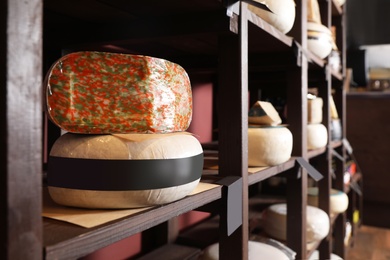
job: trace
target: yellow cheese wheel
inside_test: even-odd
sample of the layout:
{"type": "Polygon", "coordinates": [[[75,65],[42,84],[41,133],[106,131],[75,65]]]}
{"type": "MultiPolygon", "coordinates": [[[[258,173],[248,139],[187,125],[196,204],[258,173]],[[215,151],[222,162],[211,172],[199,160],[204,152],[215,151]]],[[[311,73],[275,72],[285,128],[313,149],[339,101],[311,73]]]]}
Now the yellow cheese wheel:
{"type": "Polygon", "coordinates": [[[84,135],[67,133],[59,138],[52,147],[49,160],[48,183],[49,192],[53,200],[59,204],[70,206],[88,208],[132,208],[164,204],[183,198],[193,191],[199,182],[202,173],[203,163],[203,150],[198,140],[189,133],[155,134],[88,135],[84,135]]]}
{"type": "Polygon", "coordinates": [[[285,127],[281,126],[271,127],[258,127],[248,128],[248,166],[272,166],[280,164],[287,161],[291,156],[293,142],[293,138],[291,133],[289,129],[285,127]]]}

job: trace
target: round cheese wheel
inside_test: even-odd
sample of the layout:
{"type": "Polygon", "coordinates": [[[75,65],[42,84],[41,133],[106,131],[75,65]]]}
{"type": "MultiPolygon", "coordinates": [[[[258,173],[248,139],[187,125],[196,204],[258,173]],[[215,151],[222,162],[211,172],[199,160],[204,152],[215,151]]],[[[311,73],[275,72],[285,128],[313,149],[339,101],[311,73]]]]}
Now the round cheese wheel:
{"type": "MultiPolygon", "coordinates": [[[[341,191],[335,189],[331,189],[330,196],[330,213],[333,214],[338,214],[344,212],[345,212],[348,207],[349,201],[347,194],[341,191]]],[[[318,187],[309,187],[308,190],[308,204],[312,206],[318,207],[318,187]]]]}
{"type": "MultiPolygon", "coordinates": [[[[281,240],[286,240],[287,214],[287,205],[284,203],[272,205],[266,209],[263,215],[264,224],[263,227],[265,232],[272,237],[281,240]]],[[[309,243],[314,241],[318,241],[324,238],[328,235],[330,228],[330,220],[327,214],[322,210],[316,207],[311,206],[307,206],[307,221],[306,230],[307,242],[309,243]]]]}
{"type": "Polygon", "coordinates": [[[328,141],[328,133],[326,127],[322,124],[308,124],[307,127],[307,146],[309,150],[317,149],[322,148],[326,146],[328,141]]]}
{"type": "Polygon", "coordinates": [[[163,59],[145,56],[102,52],[76,52],[64,56],[54,63],[47,73],[44,85],[46,90],[45,99],[48,116],[54,124],[66,131],[74,133],[92,133],[96,134],[111,133],[163,133],[185,131],[191,122],[192,114],[192,95],[190,81],[186,71],[179,65],[163,59]]]}
{"type": "Polygon", "coordinates": [[[291,156],[293,142],[293,138],[291,133],[289,129],[285,127],[281,126],[270,126],[266,127],[252,127],[248,128],[248,165],[253,167],[254,166],[272,166],[280,164],[287,161],[291,156]]]}
{"type": "MultiPolygon", "coordinates": [[[[320,259],[319,256],[319,252],[320,251],[316,250],[310,255],[309,260],[316,260],[320,259]]],[[[330,259],[328,260],[343,260],[342,258],[335,254],[331,253],[330,259]]]]}
{"type": "Polygon", "coordinates": [[[255,0],[255,1],[267,6],[272,12],[250,5],[249,5],[248,9],[273,26],[281,32],[285,34],[291,30],[293,26],[295,19],[296,12],[295,9],[295,2],[292,0],[255,0]]]}
{"type": "MultiPolygon", "coordinates": [[[[261,259],[284,260],[288,260],[289,258],[284,252],[277,248],[273,246],[263,243],[255,241],[248,241],[248,259],[251,260],[261,259]]],[[[219,244],[215,243],[206,248],[199,260],[219,260],[219,244]]]]}
{"type": "Polygon", "coordinates": [[[342,128],[340,119],[331,119],[331,136],[332,140],[341,140],[342,138],[342,128]]]}
{"type": "Polygon", "coordinates": [[[50,152],[48,167],[48,189],[53,200],[59,204],[70,206],[88,208],[132,208],[164,204],[183,198],[192,192],[199,182],[203,167],[203,151],[199,142],[195,137],[188,133],[156,134],[129,134],[107,135],[85,135],[68,133],[61,136],[54,144],[50,152]]]}
{"type": "Polygon", "coordinates": [[[331,32],[328,28],[321,24],[310,22],[308,22],[307,25],[308,29],[307,34],[308,41],[307,39],[307,47],[311,52],[317,56],[322,59],[326,58],[331,52],[334,46],[331,32]]]}

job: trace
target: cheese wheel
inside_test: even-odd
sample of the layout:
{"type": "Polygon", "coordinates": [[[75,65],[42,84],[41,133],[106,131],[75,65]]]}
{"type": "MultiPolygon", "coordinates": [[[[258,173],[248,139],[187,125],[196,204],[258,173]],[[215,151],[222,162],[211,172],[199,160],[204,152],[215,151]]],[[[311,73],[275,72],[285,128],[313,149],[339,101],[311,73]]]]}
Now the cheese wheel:
{"type": "Polygon", "coordinates": [[[290,159],[292,150],[293,140],[292,134],[288,128],[281,126],[274,127],[252,127],[248,128],[248,166],[272,166],[280,164],[290,159]]]}
{"type": "Polygon", "coordinates": [[[314,124],[321,123],[323,118],[323,99],[319,97],[315,97],[313,98],[309,98],[308,101],[308,123],[310,124],[314,124]]]}
{"type": "Polygon", "coordinates": [[[310,124],[308,125],[307,126],[307,146],[309,150],[317,149],[322,148],[326,146],[328,141],[328,133],[326,127],[322,124],[310,124]]]}
{"type": "MultiPolygon", "coordinates": [[[[284,203],[272,205],[266,209],[263,215],[264,224],[263,227],[265,232],[272,237],[281,240],[286,240],[287,214],[287,205],[284,203]]],[[[314,241],[318,241],[324,238],[328,235],[330,228],[330,220],[327,214],[322,210],[316,207],[311,206],[307,206],[307,219],[306,230],[307,242],[309,243],[314,241]]]]}
{"type": "Polygon", "coordinates": [[[77,52],[66,55],[55,62],[48,72],[44,83],[45,91],[45,99],[48,116],[53,123],[67,132],[78,133],[92,133],[96,134],[109,133],[166,133],[186,130],[191,122],[192,114],[192,95],[190,81],[186,71],[180,66],[167,60],[145,56],[100,52],[77,52]]]}
{"type": "Polygon", "coordinates": [[[293,26],[295,19],[296,12],[295,9],[295,2],[292,0],[255,0],[255,1],[268,7],[271,12],[251,5],[248,6],[248,9],[273,26],[281,32],[285,34],[291,30],[293,26]]]}
{"type": "MultiPolygon", "coordinates": [[[[310,255],[309,260],[317,260],[321,259],[319,257],[319,252],[320,251],[316,250],[310,255]]],[[[328,260],[343,260],[342,258],[335,254],[331,253],[330,259],[328,260]]]]}
{"type": "Polygon", "coordinates": [[[307,33],[307,47],[311,52],[317,56],[322,59],[326,58],[331,52],[334,47],[333,39],[332,36],[331,32],[328,28],[323,25],[318,23],[308,22],[307,25],[308,30],[307,33]]]}
{"type": "MultiPolygon", "coordinates": [[[[284,252],[277,248],[268,244],[255,241],[248,241],[248,259],[251,260],[261,259],[284,260],[289,260],[289,258],[284,252]]],[[[207,247],[200,258],[200,260],[219,260],[219,243],[215,243],[207,247]]]]}
{"type": "Polygon", "coordinates": [[[331,130],[331,139],[334,140],[341,140],[342,138],[342,131],[341,120],[339,119],[331,119],[331,126],[330,124],[331,130]]]}
{"type": "MultiPolygon", "coordinates": [[[[347,194],[341,191],[335,189],[331,189],[330,196],[330,213],[333,214],[338,214],[346,211],[348,207],[349,201],[347,194]]],[[[318,207],[318,187],[309,187],[308,190],[308,204],[312,206],[318,207]]]]}
{"type": "Polygon", "coordinates": [[[132,208],[165,204],[185,197],[195,189],[201,177],[203,165],[203,150],[198,140],[189,133],[155,134],[129,134],[107,135],[85,135],[68,133],[61,136],[54,144],[50,152],[48,167],[48,190],[53,200],[62,205],[87,208],[132,208]]]}
{"type": "Polygon", "coordinates": [[[263,125],[268,125],[275,126],[281,124],[282,122],[278,112],[270,102],[262,101],[257,101],[251,108],[248,115],[248,123],[252,124],[263,125]]]}

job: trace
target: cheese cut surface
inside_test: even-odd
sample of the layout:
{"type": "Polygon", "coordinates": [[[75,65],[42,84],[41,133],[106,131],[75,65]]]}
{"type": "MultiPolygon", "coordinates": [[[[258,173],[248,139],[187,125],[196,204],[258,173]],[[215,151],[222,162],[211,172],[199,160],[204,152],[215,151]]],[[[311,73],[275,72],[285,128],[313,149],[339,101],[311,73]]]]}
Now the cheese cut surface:
{"type": "Polygon", "coordinates": [[[308,99],[308,123],[311,124],[315,124],[322,123],[323,105],[323,99],[319,97],[314,97],[316,98],[308,99]]]}
{"type": "Polygon", "coordinates": [[[50,195],[55,202],[62,205],[87,208],[134,208],[164,204],[183,198],[192,192],[198,184],[202,173],[203,163],[203,150],[198,140],[189,133],[157,134],[131,134],[109,135],[88,135],[68,133],[61,136],[54,144],[50,152],[48,176],[48,187],[50,195]]]}
{"type": "Polygon", "coordinates": [[[45,99],[49,118],[59,127],[69,132],[76,133],[93,133],[97,134],[106,133],[162,133],[184,131],[188,128],[192,117],[192,95],[190,81],[186,71],[179,65],[166,60],[146,56],[97,52],[75,52],[67,55],[55,62],[48,72],[44,85],[46,92],[45,99]]]}
{"type": "Polygon", "coordinates": [[[289,129],[281,126],[275,127],[258,127],[248,128],[248,166],[252,167],[257,166],[272,166],[280,164],[289,160],[291,156],[292,149],[293,143],[293,137],[289,129]]]}
{"type": "MultiPolygon", "coordinates": [[[[263,243],[255,241],[248,241],[248,259],[251,260],[261,259],[284,260],[288,260],[289,258],[284,252],[273,246],[263,243]]],[[[200,258],[200,260],[219,260],[219,245],[220,244],[216,243],[211,245],[204,250],[203,254],[200,258]]]]}
{"type": "Polygon", "coordinates": [[[281,124],[282,122],[278,112],[270,102],[262,101],[257,101],[251,108],[248,115],[248,122],[252,124],[262,125],[266,125],[275,126],[281,124]]]}

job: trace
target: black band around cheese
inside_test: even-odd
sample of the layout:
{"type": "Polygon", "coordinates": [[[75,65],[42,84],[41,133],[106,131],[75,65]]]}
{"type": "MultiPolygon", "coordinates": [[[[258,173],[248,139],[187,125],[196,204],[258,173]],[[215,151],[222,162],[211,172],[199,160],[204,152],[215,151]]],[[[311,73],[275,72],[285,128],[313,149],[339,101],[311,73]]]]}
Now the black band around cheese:
{"type": "Polygon", "coordinates": [[[67,188],[73,189],[111,191],[142,190],[166,188],[185,184],[196,180],[201,177],[203,166],[203,153],[195,156],[183,158],[167,159],[133,160],[117,160],[89,159],[71,158],[50,156],[48,164],[48,186],[67,188]]]}

